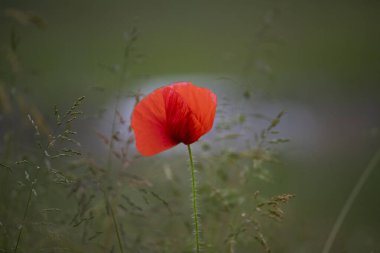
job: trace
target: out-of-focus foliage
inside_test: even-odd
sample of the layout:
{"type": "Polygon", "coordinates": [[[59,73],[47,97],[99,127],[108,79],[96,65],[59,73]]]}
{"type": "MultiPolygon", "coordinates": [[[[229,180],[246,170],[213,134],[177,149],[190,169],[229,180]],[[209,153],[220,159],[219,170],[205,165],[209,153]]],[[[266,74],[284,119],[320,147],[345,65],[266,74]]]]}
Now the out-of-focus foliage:
{"type": "MultiPolygon", "coordinates": [[[[0,252],[120,252],[120,246],[127,252],[192,252],[192,231],[188,163],[182,146],[156,157],[142,158],[135,152],[133,134],[129,125],[130,112],[151,85],[162,85],[186,77],[198,84],[214,88],[220,97],[215,125],[212,132],[193,146],[198,172],[203,252],[319,252],[344,202],[379,143],[379,62],[379,1],[319,2],[293,1],[250,1],[186,2],[170,0],[147,3],[143,1],[53,1],[25,2],[0,0],[0,252]]],[[[338,234],[333,249],[349,252],[375,252],[379,251],[378,184],[379,173],[375,169],[364,186],[338,234]]]]}
{"type": "MultiPolygon", "coordinates": [[[[92,129],[92,138],[96,138],[107,154],[97,158],[84,150],[78,138],[81,134],[73,127],[88,117],[82,110],[82,104],[85,100],[84,96],[77,98],[66,110],[52,104],[50,113],[44,113],[34,103],[29,102],[28,93],[18,81],[21,71],[17,50],[20,42],[16,29],[12,27],[10,37],[11,44],[5,55],[8,60],[10,82],[0,83],[1,114],[5,123],[1,128],[3,133],[1,156],[1,187],[2,203],[0,211],[1,238],[0,251],[5,252],[80,252],[84,251],[99,252],[112,252],[116,250],[131,252],[191,252],[190,207],[187,202],[187,186],[171,168],[172,164],[187,169],[186,159],[168,158],[164,164],[158,162],[155,166],[158,171],[164,170],[165,178],[144,172],[145,160],[135,154],[134,139],[128,116],[119,111],[121,87],[125,81],[131,56],[135,53],[133,46],[137,39],[137,30],[133,29],[126,38],[125,49],[120,67],[109,73],[119,75],[118,92],[113,112],[110,133],[92,129]],[[11,122],[18,126],[11,129],[11,122]]],[[[202,202],[203,246],[208,252],[234,251],[256,241],[267,253],[271,249],[268,242],[262,224],[267,217],[277,222],[283,218],[282,204],[293,195],[282,195],[266,200],[254,192],[258,190],[249,183],[256,178],[270,180],[270,171],[265,167],[266,163],[276,161],[269,145],[281,143],[283,139],[268,141],[269,136],[279,134],[274,130],[283,115],[282,111],[277,117],[270,121],[268,127],[256,135],[256,146],[236,151],[217,147],[224,141],[241,139],[241,133],[233,132],[233,127],[247,124],[246,117],[243,113],[231,121],[225,114],[223,121],[215,128],[219,133],[213,142],[200,144],[204,154],[198,164],[201,180],[199,196],[202,202]],[[223,224],[230,228],[217,235],[212,230],[223,224]],[[202,178],[215,178],[210,183],[202,178]]],[[[44,28],[47,22],[30,12],[7,8],[5,13],[20,25],[34,25],[39,28],[44,28]]],[[[127,99],[137,105],[141,95],[137,92],[127,99]]],[[[109,70],[104,64],[100,67],[109,70]]]]}

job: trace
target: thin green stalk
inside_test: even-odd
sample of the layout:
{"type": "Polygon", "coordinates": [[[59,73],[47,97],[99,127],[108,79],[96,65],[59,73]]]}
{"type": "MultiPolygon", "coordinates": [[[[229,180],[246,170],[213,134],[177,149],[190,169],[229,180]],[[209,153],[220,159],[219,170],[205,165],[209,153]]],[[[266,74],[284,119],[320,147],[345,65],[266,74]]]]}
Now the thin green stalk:
{"type": "MultiPolygon", "coordinates": [[[[116,100],[113,112],[113,116],[112,123],[111,132],[107,162],[107,168],[110,168],[112,164],[112,152],[114,144],[114,135],[116,128],[116,120],[117,110],[118,110],[121,97],[120,95],[121,93],[121,89],[124,81],[127,68],[129,55],[131,47],[131,43],[129,42],[126,46],[124,52],[122,66],[120,74],[119,81],[117,87],[117,91],[116,100]]],[[[104,190],[103,192],[108,206],[110,210],[112,218],[114,228],[117,236],[119,248],[120,248],[120,252],[123,253],[124,252],[122,244],[116,216],[113,209],[112,205],[109,200],[108,195],[108,193],[104,190]]]]}
{"type": "Polygon", "coordinates": [[[196,252],[199,253],[200,251],[199,233],[200,233],[198,217],[197,200],[197,187],[195,175],[195,169],[193,160],[192,153],[190,145],[187,145],[190,160],[190,164],[192,180],[192,197],[193,211],[194,227],[195,231],[194,232],[196,248],[196,252]]]}
{"type": "Polygon", "coordinates": [[[14,253],[16,253],[18,248],[19,242],[20,244],[21,237],[25,222],[28,212],[28,211],[30,204],[32,196],[33,188],[33,184],[32,184],[30,189],[28,198],[27,203],[25,208],[23,217],[22,224],[19,230],[18,236],[16,244],[14,251],[14,253]]]}
{"type": "Polygon", "coordinates": [[[109,207],[111,212],[111,217],[112,215],[113,222],[115,225],[115,229],[117,236],[119,246],[120,250],[121,253],[125,253],[124,252],[122,245],[121,238],[118,226],[115,215],[113,209],[114,208],[110,205],[109,207]]]}
{"type": "MultiPolygon", "coordinates": [[[[119,247],[120,251],[120,253],[124,253],[123,246],[119,230],[117,219],[115,215],[114,210],[110,201],[108,197],[108,193],[107,190],[104,189],[102,190],[105,198],[106,204],[108,207],[110,211],[112,219],[113,226],[116,233],[119,247]]],[[[109,168],[111,167],[111,163],[110,154],[107,163],[107,168],[109,168]]],[[[109,154],[111,153],[111,149],[110,148],[109,154]]]]}
{"type": "Polygon", "coordinates": [[[114,211],[112,206],[109,200],[108,196],[106,192],[106,190],[102,189],[106,202],[107,205],[110,211],[113,223],[113,226],[115,230],[117,237],[119,248],[121,253],[125,253],[124,252],[121,239],[120,232],[118,226],[118,225],[114,211]]]}
{"type": "Polygon", "coordinates": [[[329,253],[338,232],[347,214],[351,208],[353,203],[357,196],[360,192],[364,184],[372,171],[379,162],[380,160],[380,149],[379,149],[372,158],[369,163],[367,167],[363,172],[349,196],[346,201],[335,222],[330,233],[326,242],[325,243],[322,253],[329,253]]]}
{"type": "Polygon", "coordinates": [[[119,107],[121,96],[121,89],[124,83],[125,79],[125,77],[128,65],[128,61],[132,45],[134,41],[129,41],[131,42],[128,42],[124,50],[123,58],[121,68],[119,79],[117,86],[116,100],[113,112],[113,116],[112,123],[110,140],[109,147],[110,150],[108,154],[107,163],[109,165],[111,165],[112,159],[112,152],[114,141],[114,135],[116,128],[116,119],[117,111],[119,107]]]}
{"type": "Polygon", "coordinates": [[[119,79],[116,89],[116,99],[114,108],[113,112],[113,116],[112,123],[110,140],[109,145],[109,151],[107,160],[107,164],[110,168],[110,166],[112,162],[112,151],[114,143],[114,135],[116,128],[116,120],[117,110],[118,110],[121,98],[121,90],[125,80],[126,76],[126,72],[128,67],[129,59],[133,44],[134,44],[137,38],[135,34],[136,30],[132,30],[133,36],[127,43],[124,49],[123,57],[121,67],[119,79]]]}

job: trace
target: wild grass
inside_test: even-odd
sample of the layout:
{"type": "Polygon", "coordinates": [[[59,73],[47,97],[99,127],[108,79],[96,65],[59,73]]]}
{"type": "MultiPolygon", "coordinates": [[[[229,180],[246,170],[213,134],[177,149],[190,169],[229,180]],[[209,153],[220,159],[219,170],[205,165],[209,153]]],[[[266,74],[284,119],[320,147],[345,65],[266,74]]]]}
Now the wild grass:
{"type": "MultiPolygon", "coordinates": [[[[158,159],[157,170],[165,171],[166,179],[162,177],[154,178],[143,172],[144,159],[132,154],[133,136],[129,130],[126,137],[114,133],[110,137],[94,132],[94,138],[99,135],[99,144],[110,148],[110,138],[114,138],[115,143],[109,151],[112,155],[113,163],[104,163],[85,154],[75,136],[81,135],[71,127],[77,121],[84,117],[85,113],[80,109],[85,97],[80,97],[65,111],[55,107],[53,111],[55,123],[48,127],[54,130],[48,135],[41,134],[40,127],[32,117],[28,115],[34,144],[22,154],[13,153],[7,160],[2,160],[1,165],[3,195],[7,193],[1,212],[3,231],[1,249],[5,252],[23,252],[27,249],[36,251],[77,252],[90,249],[94,252],[114,251],[125,252],[190,252],[192,231],[188,214],[190,207],[187,202],[186,188],[178,173],[173,171],[171,167],[186,167],[185,163],[173,158],[163,164],[158,159]],[[22,160],[12,161],[13,157],[22,156],[22,160]],[[140,171],[138,175],[134,173],[138,166],[140,171]]],[[[194,215],[202,218],[203,252],[218,252],[222,250],[238,253],[241,242],[257,241],[264,251],[269,252],[270,245],[262,229],[261,220],[265,217],[277,222],[283,220],[284,212],[281,205],[289,200],[292,195],[280,195],[267,199],[257,193],[252,195],[252,185],[249,181],[266,173],[265,164],[276,160],[266,145],[278,145],[266,140],[277,125],[284,113],[280,113],[258,136],[258,142],[255,147],[242,151],[225,149],[213,151],[211,147],[206,148],[203,158],[198,159],[197,165],[200,169],[199,200],[202,212],[194,215]],[[227,229],[215,233],[214,228],[221,225],[220,218],[224,221],[227,229]],[[209,182],[204,178],[215,178],[214,182],[209,182]]],[[[121,114],[114,126],[128,129],[128,121],[121,114]]]]}
{"type": "Polygon", "coordinates": [[[322,253],[328,253],[330,252],[337,235],[344,221],[354,202],[367,180],[369,176],[377,165],[379,164],[380,160],[380,150],[377,150],[369,162],[368,166],[364,169],[362,173],[345,202],[341,210],[334,223],[325,243],[322,250],[322,253]]]}
{"type": "MultiPolygon", "coordinates": [[[[6,77],[2,76],[0,86],[0,113],[2,117],[0,163],[1,196],[0,215],[0,252],[189,252],[193,251],[191,212],[192,208],[188,202],[189,192],[186,173],[182,173],[187,166],[185,157],[170,156],[167,160],[156,158],[144,160],[134,150],[134,139],[129,120],[130,115],[122,115],[119,108],[125,86],[128,82],[127,71],[134,54],[134,44],[137,39],[137,30],[133,28],[126,42],[120,68],[116,73],[118,81],[116,85],[116,102],[112,112],[111,131],[106,133],[96,130],[86,133],[80,132],[75,128],[86,124],[86,118],[91,112],[86,112],[83,108],[88,97],[80,96],[72,102],[66,101],[65,109],[55,104],[42,110],[29,94],[22,89],[18,77],[22,70],[17,51],[20,40],[17,30],[18,25],[30,25],[45,29],[46,22],[33,13],[9,9],[7,15],[15,20],[10,33],[10,44],[6,54],[9,69],[6,77]],[[87,133],[98,141],[99,148],[107,151],[99,157],[84,149],[79,139],[87,133]]],[[[276,154],[276,146],[288,142],[276,129],[286,113],[280,112],[268,121],[268,125],[260,131],[252,132],[254,141],[235,149],[224,144],[224,141],[242,143],[245,136],[236,131],[236,127],[250,127],[249,115],[242,114],[236,119],[219,111],[221,120],[214,128],[216,138],[200,143],[201,148],[196,155],[199,184],[198,194],[192,191],[193,205],[200,204],[194,216],[196,229],[197,251],[206,252],[244,252],[259,249],[264,252],[271,252],[270,234],[275,227],[271,224],[281,222],[285,216],[284,205],[292,198],[292,194],[280,194],[268,197],[255,186],[258,181],[272,181],[271,164],[280,162],[276,154]],[[202,235],[200,231],[198,218],[202,220],[202,235]]],[[[139,93],[129,89],[128,93],[134,95],[126,98],[136,103],[141,99],[139,93]]],[[[250,99],[245,93],[242,99],[250,99]]]]}

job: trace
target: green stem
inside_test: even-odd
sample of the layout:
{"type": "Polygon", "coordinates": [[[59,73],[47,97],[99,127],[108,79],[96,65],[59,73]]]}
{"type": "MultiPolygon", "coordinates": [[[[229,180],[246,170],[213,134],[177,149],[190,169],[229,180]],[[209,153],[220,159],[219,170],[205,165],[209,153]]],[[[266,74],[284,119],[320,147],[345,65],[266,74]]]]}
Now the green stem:
{"type": "Polygon", "coordinates": [[[194,232],[196,247],[196,252],[199,253],[200,251],[199,233],[200,233],[198,217],[197,200],[197,187],[195,175],[195,169],[193,160],[192,153],[190,145],[187,145],[188,149],[189,156],[190,160],[190,164],[192,180],[192,194],[193,214],[194,224],[195,234],[194,232]]]}
{"type": "Polygon", "coordinates": [[[335,222],[330,233],[326,242],[325,243],[322,253],[329,253],[334,241],[337,234],[342,224],[354,201],[361,190],[364,184],[372,171],[379,162],[380,160],[380,149],[379,149],[372,158],[366,169],[363,172],[349,196],[346,201],[335,222]]]}
{"type": "Polygon", "coordinates": [[[117,221],[116,218],[113,208],[109,200],[108,196],[106,192],[106,190],[102,189],[103,193],[106,200],[106,203],[110,211],[113,223],[113,226],[115,230],[117,237],[119,248],[121,253],[125,253],[124,252],[123,248],[120,234],[117,221]]]}
{"type": "Polygon", "coordinates": [[[21,228],[19,230],[18,236],[16,244],[14,251],[14,253],[16,253],[18,248],[18,246],[20,242],[23,229],[27,215],[31,200],[32,196],[33,188],[33,184],[32,184],[30,189],[28,198],[26,206],[24,212],[21,228]]]}
{"type": "MultiPolygon", "coordinates": [[[[117,111],[119,107],[121,96],[121,89],[123,85],[127,68],[128,63],[129,55],[133,41],[132,42],[128,42],[125,48],[123,56],[122,66],[120,74],[119,81],[117,87],[117,92],[115,106],[114,105],[112,124],[111,131],[108,156],[107,161],[107,168],[110,169],[112,164],[112,152],[114,144],[114,136],[116,128],[116,119],[117,111]]],[[[118,242],[121,253],[124,252],[122,244],[116,216],[113,209],[112,205],[109,200],[108,196],[108,192],[104,191],[104,195],[108,206],[109,206],[112,218],[114,228],[117,235],[118,242]]],[[[114,176],[116,175],[111,175],[114,176]]]]}
{"type": "Polygon", "coordinates": [[[106,197],[108,202],[108,206],[110,210],[112,218],[113,225],[115,229],[116,234],[118,243],[119,243],[120,252],[123,253],[124,253],[123,246],[122,241],[121,243],[121,238],[119,230],[119,227],[117,223],[115,214],[113,210],[113,208],[107,197],[106,197]]]}
{"type": "Polygon", "coordinates": [[[114,225],[117,236],[119,246],[120,250],[121,253],[125,253],[124,252],[122,245],[121,238],[118,226],[115,215],[114,214],[113,208],[110,204],[110,209],[114,225]]]}

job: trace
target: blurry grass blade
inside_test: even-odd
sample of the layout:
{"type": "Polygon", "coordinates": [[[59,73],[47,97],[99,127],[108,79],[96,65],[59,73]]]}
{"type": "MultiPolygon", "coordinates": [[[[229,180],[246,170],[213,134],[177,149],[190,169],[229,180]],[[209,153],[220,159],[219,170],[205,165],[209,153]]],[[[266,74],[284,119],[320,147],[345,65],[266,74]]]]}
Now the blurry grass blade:
{"type": "Polygon", "coordinates": [[[120,110],[116,110],[116,114],[119,119],[119,123],[122,125],[124,125],[126,122],[124,118],[119,111],[120,110]]]}
{"type": "Polygon", "coordinates": [[[88,238],[89,242],[90,241],[96,238],[102,234],[104,232],[96,232],[96,233],[88,238]]]}
{"type": "Polygon", "coordinates": [[[62,124],[61,119],[61,117],[58,110],[57,105],[55,105],[54,108],[54,114],[56,118],[56,123],[57,125],[61,125],[62,124]]]}
{"type": "Polygon", "coordinates": [[[91,220],[95,217],[91,216],[89,217],[83,218],[78,221],[78,222],[73,225],[73,227],[77,227],[83,223],[84,222],[86,222],[91,220]]]}
{"type": "Polygon", "coordinates": [[[29,173],[25,170],[25,179],[28,181],[30,181],[30,177],[29,173]]]}
{"type": "Polygon", "coordinates": [[[12,52],[16,52],[17,49],[20,42],[20,36],[17,35],[19,34],[17,34],[14,26],[12,26],[10,40],[11,38],[10,44],[11,42],[11,48],[12,52]]]}
{"type": "Polygon", "coordinates": [[[277,144],[286,143],[290,141],[290,139],[284,138],[277,138],[279,139],[274,139],[269,141],[270,144],[277,144]]]}
{"type": "Polygon", "coordinates": [[[285,111],[281,111],[271,122],[272,123],[268,126],[267,131],[269,131],[276,127],[279,124],[282,117],[285,113],[285,111]]]}
{"type": "Polygon", "coordinates": [[[32,118],[30,114],[28,114],[28,118],[31,123],[35,129],[35,131],[36,135],[40,135],[40,133],[37,125],[33,119],[32,118]]]}
{"type": "Polygon", "coordinates": [[[40,110],[34,105],[29,103],[24,96],[18,94],[17,99],[18,105],[20,109],[20,110],[24,115],[28,115],[28,118],[36,130],[36,133],[38,133],[38,135],[42,133],[48,136],[50,135],[52,131],[51,130],[45,118],[40,110]]]}
{"type": "Polygon", "coordinates": [[[173,179],[173,174],[170,166],[166,164],[165,164],[163,168],[165,176],[166,176],[167,180],[172,181],[173,179]]]}
{"type": "Polygon", "coordinates": [[[85,98],[85,96],[84,96],[77,98],[73,105],[68,109],[63,117],[65,119],[69,117],[70,116],[74,116],[78,114],[78,110],[77,112],[76,110],[82,103],[85,98]]]}
{"type": "Polygon", "coordinates": [[[32,191],[35,197],[37,197],[37,193],[35,189],[33,187],[32,191]]]}
{"type": "Polygon", "coordinates": [[[331,248],[340,229],[357,196],[358,196],[363,187],[371,173],[375,168],[380,168],[378,167],[380,160],[380,149],[378,149],[369,162],[367,166],[356,183],[350,194],[346,200],[336,220],[335,221],[326,241],[323,248],[322,253],[329,253],[331,248]]]}
{"type": "Polygon", "coordinates": [[[256,236],[255,237],[255,238],[264,249],[266,253],[270,253],[271,251],[267,242],[262,233],[258,232],[256,236]]]}
{"type": "Polygon", "coordinates": [[[12,168],[4,164],[0,163],[0,166],[3,167],[7,169],[9,173],[12,173],[12,168]]]}
{"type": "Polygon", "coordinates": [[[78,146],[81,146],[80,142],[79,142],[72,138],[70,138],[64,135],[59,134],[57,137],[57,139],[60,139],[61,141],[65,141],[73,143],[78,146]]]}
{"type": "Polygon", "coordinates": [[[41,17],[37,15],[30,11],[28,11],[20,10],[18,9],[9,8],[5,10],[5,15],[13,19],[20,24],[25,26],[32,25],[40,29],[45,29],[47,25],[46,21],[41,17]]]}
{"type": "Polygon", "coordinates": [[[105,145],[108,145],[110,142],[109,138],[102,133],[101,132],[95,131],[96,136],[101,140],[102,140],[105,145]]]}
{"type": "Polygon", "coordinates": [[[41,212],[61,212],[62,210],[63,209],[55,208],[44,208],[46,209],[42,209],[41,212]]]}
{"type": "Polygon", "coordinates": [[[143,209],[132,201],[129,197],[124,194],[122,194],[122,198],[126,200],[127,204],[133,208],[139,211],[143,211],[143,209]]]}
{"type": "Polygon", "coordinates": [[[62,151],[69,154],[76,155],[80,156],[81,154],[81,152],[71,149],[67,148],[63,148],[65,149],[62,149],[62,151]]]}
{"type": "Polygon", "coordinates": [[[283,195],[279,195],[274,197],[273,196],[271,200],[277,202],[287,203],[290,199],[295,197],[295,195],[293,194],[281,194],[283,195]]]}
{"type": "Polygon", "coordinates": [[[7,50],[6,51],[6,57],[10,66],[11,66],[12,73],[16,73],[20,72],[21,68],[18,58],[17,53],[16,55],[15,51],[9,49],[7,50]]]}
{"type": "Polygon", "coordinates": [[[10,98],[8,92],[7,93],[2,82],[0,80],[0,112],[2,112],[6,114],[8,114],[12,112],[12,107],[10,98]]]}
{"type": "Polygon", "coordinates": [[[156,193],[152,191],[150,191],[151,195],[161,202],[168,210],[171,214],[172,212],[172,211],[169,205],[169,203],[162,198],[156,193]]]}
{"type": "Polygon", "coordinates": [[[130,187],[141,188],[143,188],[152,187],[152,183],[149,180],[141,178],[135,175],[131,174],[127,174],[127,178],[128,184],[130,187]]]}
{"type": "Polygon", "coordinates": [[[226,140],[239,138],[242,135],[238,133],[230,133],[232,134],[227,134],[223,136],[219,137],[218,136],[215,140],[217,141],[226,140]]]}

